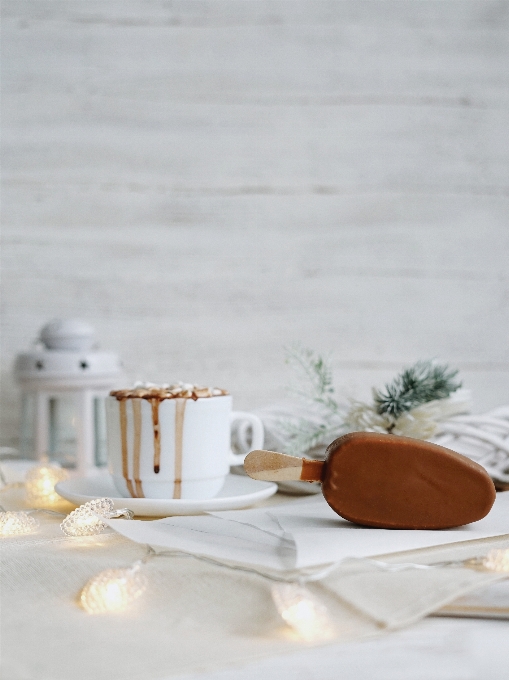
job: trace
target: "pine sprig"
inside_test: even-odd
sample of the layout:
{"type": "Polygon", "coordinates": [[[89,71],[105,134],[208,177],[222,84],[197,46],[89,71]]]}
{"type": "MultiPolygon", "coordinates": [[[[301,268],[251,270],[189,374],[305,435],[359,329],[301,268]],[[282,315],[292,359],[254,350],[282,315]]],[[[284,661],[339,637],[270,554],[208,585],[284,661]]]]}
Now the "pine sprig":
{"type": "Polygon", "coordinates": [[[286,422],[281,424],[282,430],[288,437],[288,441],[285,447],[285,452],[291,455],[300,456],[321,444],[328,443],[338,436],[340,426],[338,423],[326,424],[317,424],[302,418],[295,422],[286,422]]]}
{"type": "Polygon", "coordinates": [[[385,391],[374,390],[374,401],[377,412],[381,415],[386,414],[396,418],[405,412],[430,401],[447,398],[453,392],[460,388],[463,383],[454,381],[458,371],[449,369],[447,365],[436,364],[431,360],[417,362],[411,367],[406,369],[389,384],[385,385],[385,391]]]}
{"type": "Polygon", "coordinates": [[[338,411],[338,404],[334,397],[335,391],[333,384],[332,370],[329,362],[321,356],[316,354],[310,349],[294,345],[286,349],[286,363],[294,370],[300,385],[304,384],[305,389],[292,387],[287,390],[305,400],[321,405],[334,412],[338,411]]]}
{"type": "Polygon", "coordinates": [[[293,370],[298,387],[289,387],[288,391],[310,405],[310,419],[305,418],[289,419],[279,423],[287,441],[284,452],[298,456],[321,444],[326,443],[337,436],[343,425],[343,418],[340,407],[335,397],[335,391],[331,366],[328,360],[309,349],[296,345],[286,348],[286,362],[293,370]]]}
{"type": "MultiPolygon", "coordinates": [[[[334,387],[330,361],[309,349],[295,345],[286,349],[286,362],[293,370],[295,379],[294,386],[288,389],[292,394],[298,396],[303,405],[290,410],[277,420],[273,430],[286,453],[298,456],[305,454],[321,456],[317,448],[330,442],[344,432],[353,431],[385,432],[425,439],[429,438],[436,429],[440,411],[438,404],[430,411],[415,409],[425,404],[446,399],[462,385],[456,379],[458,371],[430,360],[420,361],[403,371],[382,390],[373,390],[374,403],[352,402],[349,407],[338,403],[334,387]]],[[[450,414],[450,406],[444,410],[450,414]]]]}

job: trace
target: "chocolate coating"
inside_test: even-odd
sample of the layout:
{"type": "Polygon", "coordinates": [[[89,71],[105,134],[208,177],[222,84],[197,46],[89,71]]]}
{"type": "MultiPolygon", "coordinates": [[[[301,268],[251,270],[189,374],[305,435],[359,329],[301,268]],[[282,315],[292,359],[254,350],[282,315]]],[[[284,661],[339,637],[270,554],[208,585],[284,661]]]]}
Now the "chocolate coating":
{"type": "Polygon", "coordinates": [[[406,529],[444,529],[463,525],[482,519],[491,510],[496,494],[494,485],[484,468],[467,458],[446,448],[415,439],[385,434],[359,432],[348,434],[337,439],[329,445],[322,475],[322,489],[325,499],[333,510],[344,518],[355,523],[372,527],[406,529]]]}

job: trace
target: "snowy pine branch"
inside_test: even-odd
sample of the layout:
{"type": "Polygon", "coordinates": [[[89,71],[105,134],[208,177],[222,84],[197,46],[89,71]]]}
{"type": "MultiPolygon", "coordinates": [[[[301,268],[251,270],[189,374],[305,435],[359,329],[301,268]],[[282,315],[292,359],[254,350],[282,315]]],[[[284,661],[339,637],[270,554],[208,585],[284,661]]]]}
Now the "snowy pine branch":
{"type": "Polygon", "coordinates": [[[418,406],[431,401],[447,398],[454,392],[461,387],[462,383],[453,381],[459,371],[450,369],[447,365],[437,364],[430,360],[420,361],[406,369],[389,384],[385,385],[385,391],[374,390],[374,400],[376,411],[381,415],[386,414],[395,418],[408,411],[418,406]]]}

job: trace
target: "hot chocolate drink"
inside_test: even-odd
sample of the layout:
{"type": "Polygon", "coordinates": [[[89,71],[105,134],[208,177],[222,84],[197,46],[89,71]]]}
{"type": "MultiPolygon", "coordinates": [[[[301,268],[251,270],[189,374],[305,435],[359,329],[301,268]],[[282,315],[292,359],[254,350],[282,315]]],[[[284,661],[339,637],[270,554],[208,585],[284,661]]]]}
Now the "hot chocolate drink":
{"type": "Polygon", "coordinates": [[[108,434],[108,454],[109,468],[119,492],[124,496],[154,498],[192,498],[201,499],[213,497],[220,489],[231,464],[242,464],[243,458],[233,460],[231,450],[231,421],[236,420],[247,420],[253,429],[253,441],[263,442],[263,426],[255,415],[243,413],[232,413],[230,396],[227,390],[182,383],[156,385],[149,383],[138,383],[132,388],[112,391],[106,403],[108,434]]]}

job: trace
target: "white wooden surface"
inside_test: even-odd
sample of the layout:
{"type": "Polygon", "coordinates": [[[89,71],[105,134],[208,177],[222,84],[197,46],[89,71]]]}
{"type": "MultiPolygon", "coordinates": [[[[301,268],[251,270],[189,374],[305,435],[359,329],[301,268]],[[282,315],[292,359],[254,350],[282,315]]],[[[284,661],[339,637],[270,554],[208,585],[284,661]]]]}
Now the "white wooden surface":
{"type": "Polygon", "coordinates": [[[230,387],[239,408],[257,407],[281,397],[287,379],[282,346],[295,341],[334,355],[337,385],[346,393],[367,397],[371,386],[389,380],[402,365],[433,355],[460,367],[465,385],[473,389],[478,411],[509,402],[509,115],[509,4],[506,0],[444,1],[199,0],[168,2],[149,0],[5,0],[3,4],[3,141],[2,444],[16,442],[18,401],[10,370],[16,352],[27,347],[44,321],[57,316],[81,316],[96,325],[103,347],[118,350],[124,359],[128,379],[187,380],[230,387]]]}

